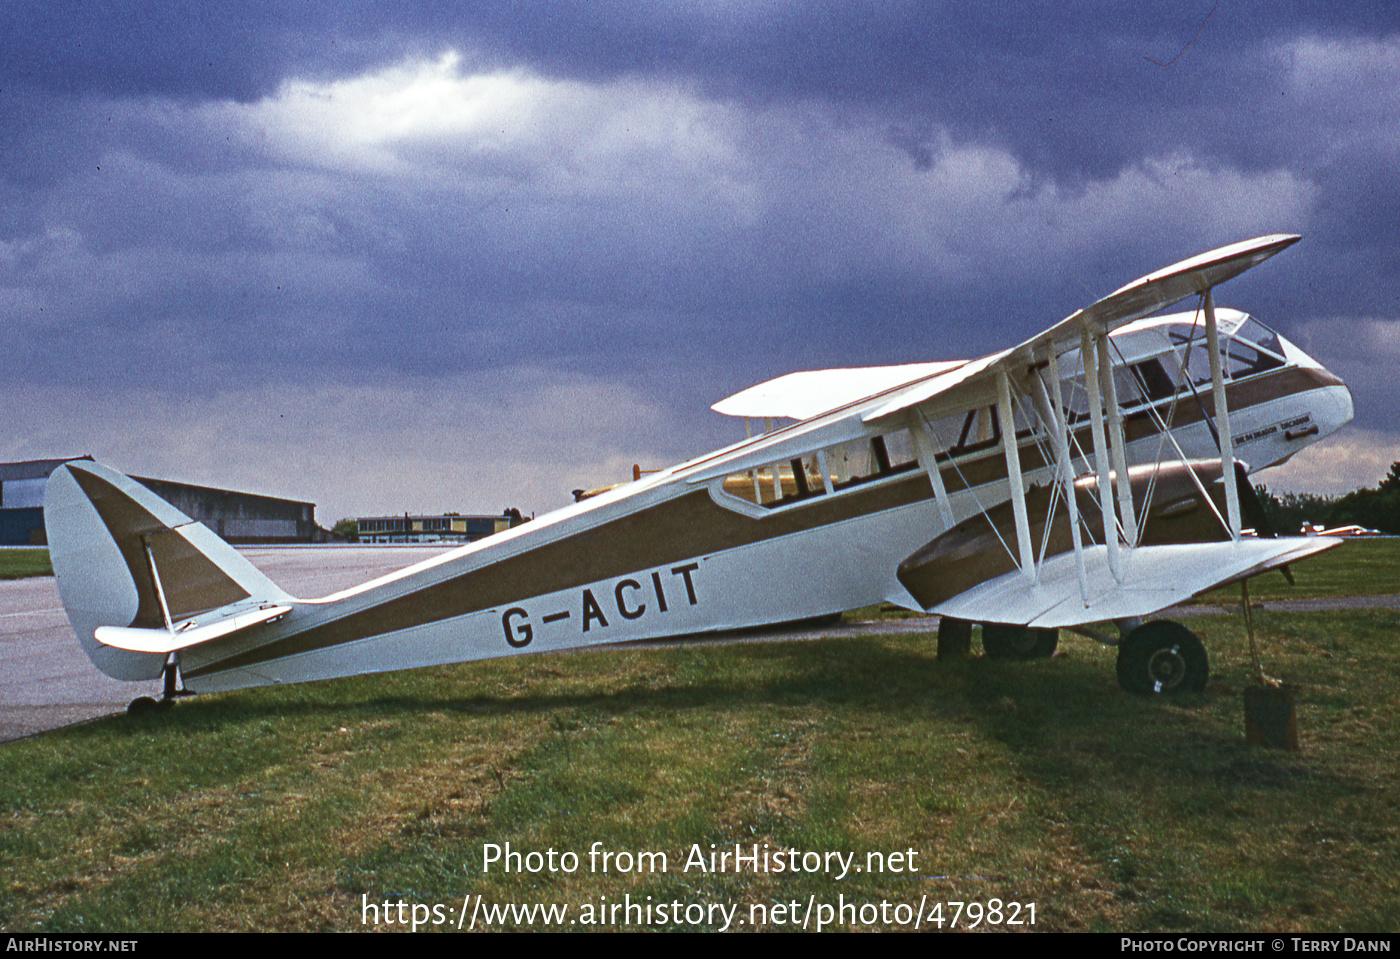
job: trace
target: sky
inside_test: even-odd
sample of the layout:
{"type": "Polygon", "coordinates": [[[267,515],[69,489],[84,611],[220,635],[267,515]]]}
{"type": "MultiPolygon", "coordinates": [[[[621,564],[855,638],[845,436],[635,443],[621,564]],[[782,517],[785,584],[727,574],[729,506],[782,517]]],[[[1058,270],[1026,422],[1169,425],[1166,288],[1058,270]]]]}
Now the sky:
{"type": "Polygon", "coordinates": [[[546,511],[571,501],[569,490],[630,479],[632,464],[657,469],[740,438],[743,424],[708,410],[725,395],[793,370],[971,358],[1015,344],[1140,275],[1224,243],[1270,233],[1301,233],[1304,241],[1216,292],[1216,304],[1243,309],[1296,341],[1349,383],[1357,405],[1354,424],[1260,478],[1272,488],[1336,493],[1379,482],[1400,447],[1400,5],[1289,0],[1064,0],[1007,4],[697,0],[680,5],[633,2],[115,2],[10,0],[0,45],[0,461],[91,454],[125,472],[314,501],[319,521],[384,513],[546,511]]]}

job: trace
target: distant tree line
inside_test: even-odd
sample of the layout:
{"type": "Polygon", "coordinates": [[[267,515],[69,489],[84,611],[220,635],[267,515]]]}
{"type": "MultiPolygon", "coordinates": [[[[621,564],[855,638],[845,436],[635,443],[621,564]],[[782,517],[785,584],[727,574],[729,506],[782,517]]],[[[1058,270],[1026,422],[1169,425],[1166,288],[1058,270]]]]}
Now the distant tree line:
{"type": "Polygon", "coordinates": [[[1385,533],[1400,535],[1400,461],[1392,464],[1387,475],[1376,488],[1363,488],[1338,497],[1292,492],[1275,495],[1262,486],[1257,490],[1267,516],[1276,531],[1283,534],[1297,533],[1305,522],[1331,528],[1353,524],[1385,533]]]}

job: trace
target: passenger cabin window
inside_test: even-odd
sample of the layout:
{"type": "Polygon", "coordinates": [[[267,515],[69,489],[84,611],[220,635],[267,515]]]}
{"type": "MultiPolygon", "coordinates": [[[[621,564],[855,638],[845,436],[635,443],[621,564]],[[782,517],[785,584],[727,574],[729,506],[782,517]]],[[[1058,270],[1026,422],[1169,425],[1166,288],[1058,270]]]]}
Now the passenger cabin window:
{"type": "MultiPolygon", "coordinates": [[[[950,415],[928,422],[927,426],[939,451],[937,457],[940,462],[997,446],[1002,438],[997,408],[992,405],[950,415]]],[[[1020,428],[1023,424],[1018,416],[1018,436],[1029,435],[1030,424],[1027,420],[1025,431],[1020,428]]]]}
{"type": "Polygon", "coordinates": [[[837,493],[864,483],[905,472],[918,466],[912,438],[906,429],[870,438],[855,440],[831,446],[797,457],[726,476],[721,487],[726,494],[769,508],[777,508],[837,493]]]}
{"type": "Polygon", "coordinates": [[[1115,386],[1120,406],[1125,408],[1172,397],[1176,392],[1176,382],[1163,365],[1160,359],[1155,358],[1114,370],[1115,386]]]}
{"type": "Polygon", "coordinates": [[[988,448],[1000,442],[1001,432],[997,408],[989,406],[971,410],[966,415],[956,443],[946,451],[948,456],[956,456],[988,448]]]}
{"type": "MultiPolygon", "coordinates": [[[[919,464],[913,436],[908,428],[836,444],[806,454],[727,475],[721,484],[724,494],[771,509],[812,501],[919,469],[919,464]]],[[[998,449],[1002,434],[996,407],[988,406],[954,414],[927,424],[938,451],[935,458],[941,463],[998,449]]],[[[1030,436],[1035,428],[1027,410],[1017,410],[1017,436],[1030,436]]]]}

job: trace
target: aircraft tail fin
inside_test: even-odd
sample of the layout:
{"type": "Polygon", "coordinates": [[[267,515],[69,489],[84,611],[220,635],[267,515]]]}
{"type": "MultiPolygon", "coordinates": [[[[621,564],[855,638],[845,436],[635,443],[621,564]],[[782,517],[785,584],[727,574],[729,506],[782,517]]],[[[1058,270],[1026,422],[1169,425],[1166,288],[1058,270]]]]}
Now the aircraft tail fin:
{"type": "Polygon", "coordinates": [[[105,674],[125,681],[160,677],[165,653],[114,647],[95,638],[99,628],[112,627],[172,632],[196,615],[227,607],[251,607],[292,599],[218,536],[131,478],[92,461],[72,461],[54,471],[46,485],[44,515],[52,565],[66,613],[88,657],[105,674]]]}

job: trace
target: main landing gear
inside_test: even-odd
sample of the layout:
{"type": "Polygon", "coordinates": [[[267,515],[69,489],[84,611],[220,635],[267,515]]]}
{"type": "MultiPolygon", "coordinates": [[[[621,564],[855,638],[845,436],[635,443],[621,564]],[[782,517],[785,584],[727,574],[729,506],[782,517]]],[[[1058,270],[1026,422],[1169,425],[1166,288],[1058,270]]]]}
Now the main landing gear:
{"type": "Polygon", "coordinates": [[[146,696],[136,698],[127,707],[127,715],[140,715],[158,711],[167,710],[173,706],[177,698],[195,695],[193,691],[184,688],[180,680],[178,659],[172,654],[167,660],[162,671],[164,683],[163,695],[159,700],[146,696]]]}
{"type": "MultiPolygon", "coordinates": [[[[988,658],[1021,661],[1049,658],[1055,653],[1058,643],[1058,630],[1001,624],[981,623],[980,628],[984,652],[988,658]]],[[[938,634],[938,654],[939,658],[964,657],[970,652],[973,622],[945,616],[940,619],[938,634]]]]}
{"type": "Polygon", "coordinates": [[[1025,661],[1052,657],[1058,646],[1058,630],[1053,628],[1034,628],[1023,626],[996,624],[982,624],[981,631],[984,651],[989,658],[1025,661]]]}
{"type": "MultiPolygon", "coordinates": [[[[1149,696],[1204,692],[1209,676],[1208,656],[1200,638],[1180,623],[1165,620],[1148,622],[1133,619],[1117,621],[1121,639],[1088,627],[1073,627],[1072,631],[1118,648],[1116,674],[1122,688],[1136,695],[1149,696]]],[[[984,652],[988,659],[1027,661],[1052,657],[1058,645],[1058,629],[982,623],[980,627],[984,652]]],[[[970,648],[973,623],[943,616],[938,629],[938,656],[944,658],[967,656],[970,648]]]]}
{"type": "Polygon", "coordinates": [[[1130,693],[1146,696],[1204,692],[1209,674],[1207,653],[1200,639],[1183,625],[1170,621],[1154,621],[1140,625],[1128,632],[1119,645],[1116,672],[1120,686],[1130,693]]]}
{"type": "MultiPolygon", "coordinates": [[[[980,628],[984,652],[989,659],[1028,660],[1052,657],[1058,645],[1058,630],[999,624],[982,623],[980,628]]],[[[971,646],[972,622],[945,616],[940,619],[938,631],[938,657],[943,658],[968,656],[971,646]]]]}

